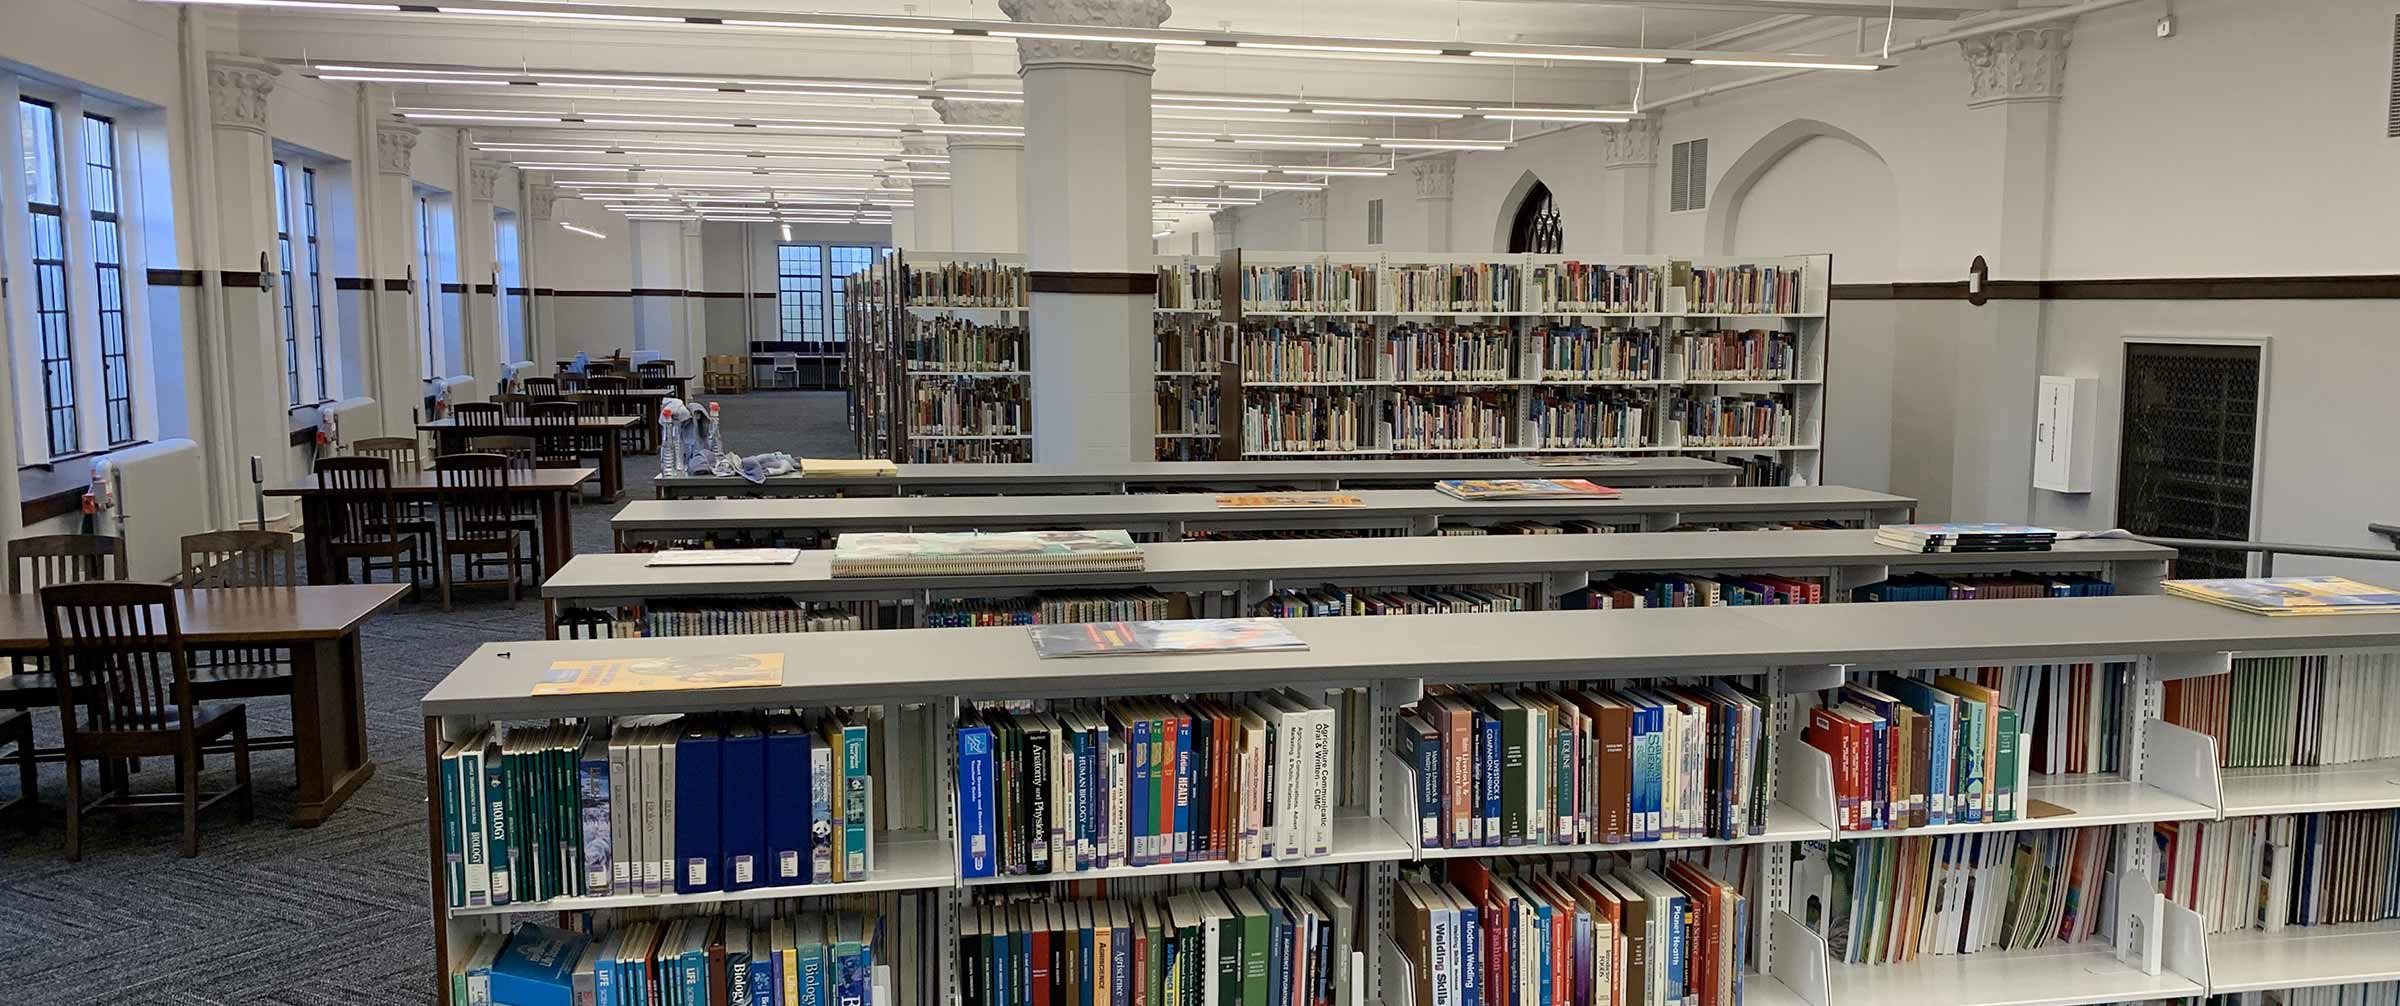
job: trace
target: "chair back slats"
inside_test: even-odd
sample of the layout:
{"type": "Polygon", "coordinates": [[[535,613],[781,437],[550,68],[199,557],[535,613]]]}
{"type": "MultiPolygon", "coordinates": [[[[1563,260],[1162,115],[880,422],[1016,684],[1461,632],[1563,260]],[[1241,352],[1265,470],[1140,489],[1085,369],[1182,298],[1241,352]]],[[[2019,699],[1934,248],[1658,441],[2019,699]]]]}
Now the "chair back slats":
{"type": "Polygon", "coordinates": [[[522,385],[524,394],[530,399],[556,398],[561,392],[560,381],[555,377],[531,377],[523,380],[522,385]]]}
{"type": "Polygon", "coordinates": [[[280,531],[233,530],[185,535],[181,541],[184,558],[183,585],[194,588],[283,587],[298,585],[297,564],[293,537],[280,531]]]}
{"type": "Polygon", "coordinates": [[[61,725],[69,732],[157,731],[171,724],[177,729],[189,729],[194,720],[194,705],[174,589],[162,584],[116,581],[64,584],[42,588],[41,596],[53,667],[65,669],[59,678],[61,725]]]}
{"type": "Polygon", "coordinates": [[[79,534],[31,536],[12,540],[7,545],[9,589],[11,593],[24,593],[59,584],[101,580],[117,580],[126,578],[126,551],[123,539],[110,536],[79,534]]]}
{"type": "Polygon", "coordinates": [[[361,439],[352,443],[352,455],[359,457],[382,458],[389,461],[393,470],[413,472],[421,470],[421,446],[415,438],[404,436],[387,436],[361,439]]]}
{"type": "MultiPolygon", "coordinates": [[[[562,434],[544,438],[535,438],[534,458],[537,465],[574,466],[587,451],[598,450],[588,437],[562,434]]],[[[575,403],[564,401],[534,402],[528,406],[527,423],[535,427],[575,427],[580,419],[579,408],[575,403]]]]}
{"type": "Polygon", "coordinates": [[[392,462],[384,458],[368,457],[335,457],[319,459],[315,466],[319,487],[328,491],[326,499],[333,516],[332,541],[345,544],[384,543],[395,539],[395,522],[401,515],[391,490],[392,462]]]}
{"type": "Polygon", "coordinates": [[[444,456],[435,460],[435,472],[441,491],[439,499],[443,540],[456,543],[487,541],[496,537],[504,539],[514,533],[512,523],[515,516],[509,486],[510,459],[498,454],[469,453],[444,456]]]}
{"type": "Polygon", "coordinates": [[[456,404],[452,408],[452,413],[459,426],[502,426],[506,415],[504,406],[495,402],[468,402],[456,404]]]}
{"type": "Polygon", "coordinates": [[[536,439],[528,436],[503,435],[473,437],[468,439],[467,450],[471,453],[497,454],[507,459],[509,467],[521,471],[530,471],[536,462],[536,439]]]}

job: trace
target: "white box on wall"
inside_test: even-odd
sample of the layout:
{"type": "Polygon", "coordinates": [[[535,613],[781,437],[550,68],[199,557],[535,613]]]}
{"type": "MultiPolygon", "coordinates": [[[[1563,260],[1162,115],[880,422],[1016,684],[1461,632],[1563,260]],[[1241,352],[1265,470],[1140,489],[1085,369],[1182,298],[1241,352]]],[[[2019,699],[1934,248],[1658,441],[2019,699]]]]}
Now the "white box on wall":
{"type": "Polygon", "coordinates": [[[2033,487],[2062,493],[2085,494],[2092,492],[2093,431],[2097,424],[2098,382],[2097,378],[2044,375],[2040,378],[2033,473],[2033,487]]]}

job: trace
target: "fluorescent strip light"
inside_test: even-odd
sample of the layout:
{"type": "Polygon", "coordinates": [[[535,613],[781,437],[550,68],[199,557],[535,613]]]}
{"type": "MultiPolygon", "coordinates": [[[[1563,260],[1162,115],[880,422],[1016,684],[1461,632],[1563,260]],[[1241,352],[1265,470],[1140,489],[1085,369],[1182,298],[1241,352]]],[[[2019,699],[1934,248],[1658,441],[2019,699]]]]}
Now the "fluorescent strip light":
{"type": "Polygon", "coordinates": [[[1316,148],[1361,148],[1365,146],[1365,141],[1297,140],[1236,139],[1231,142],[1237,145],[1309,147],[1316,148]]]}
{"type": "Polygon", "coordinates": [[[1389,169],[1375,168],[1327,167],[1294,167],[1277,168],[1279,174],[1300,175],[1314,175],[1356,177],[1387,177],[1390,173],[1389,169]]]}
{"type": "Polygon", "coordinates": [[[928,125],[916,127],[916,132],[938,135],[990,136],[1021,136],[1025,132],[1021,127],[960,125],[928,125]]]}
{"type": "Polygon", "coordinates": [[[396,12],[402,9],[397,5],[379,4],[319,2],[319,0],[186,0],[207,5],[261,7],[356,10],[396,12]]]}
{"type": "Polygon", "coordinates": [[[570,222],[561,221],[560,226],[565,230],[597,239],[605,239],[606,235],[598,231],[576,225],[570,222]]]}
{"type": "Polygon", "coordinates": [[[994,94],[952,92],[948,91],[939,91],[939,100],[974,103],[1024,104],[1024,98],[1016,96],[1001,96],[994,94]]]}
{"type": "Polygon", "coordinates": [[[850,32],[920,34],[956,34],[955,28],[942,27],[854,24],[844,24],[817,22],[775,21],[740,19],[726,19],[717,23],[729,26],[740,26],[850,32]]]}
{"type": "Polygon", "coordinates": [[[1391,139],[1380,139],[1375,141],[1378,147],[1392,149],[1477,151],[1496,151],[1508,149],[1510,144],[1504,142],[1484,141],[1440,141],[1428,140],[1422,141],[1391,139]]]}
{"type": "Polygon", "coordinates": [[[1153,111],[1172,111],[1226,113],[1290,113],[1290,109],[1286,107],[1255,106],[1153,104],[1153,111]]]}
{"type": "Polygon", "coordinates": [[[1473,107],[1472,111],[1483,114],[1488,117],[1499,115],[1528,114],[1550,114],[1630,117],[1641,113],[1628,109],[1522,106],[1473,107]]]}
{"type": "Polygon", "coordinates": [[[1225,187],[1230,188],[1253,189],[1272,191],[1320,191],[1327,187],[1323,184],[1312,183],[1263,182],[1238,181],[1226,183],[1225,187]]]}
{"type": "Polygon", "coordinates": [[[781,224],[780,231],[781,240],[788,241],[792,240],[792,231],[789,223],[781,224]]]}
{"type": "Polygon", "coordinates": [[[1878,64],[1860,63],[1789,61],[1756,59],[1729,59],[1695,58],[1689,61],[1693,65],[1706,66],[1772,68],[1836,70],[1858,70],[1871,71],[1882,69],[1878,64]]]}
{"type": "Polygon", "coordinates": [[[1214,165],[1206,167],[1178,167],[1172,166],[1154,167],[1154,172],[1200,173],[1211,172],[1262,175],[1269,173],[1269,168],[1261,166],[1220,165],[1214,165]]]}
{"type": "Polygon", "coordinates": [[[317,79],[331,81],[379,83],[439,84],[465,86],[514,86],[505,80],[469,80],[438,78],[340,74],[320,74],[317,79]]]}
{"type": "Polygon", "coordinates": [[[1238,41],[1234,44],[1239,48],[1252,49],[1349,53],[1437,56],[1442,55],[1444,50],[1437,48],[1413,48],[1407,47],[1336,44],[1315,44],[1238,41]]]}
{"type": "Polygon", "coordinates": [[[1227,96],[1200,94],[1174,93],[1154,93],[1152,97],[1156,101],[1224,103],[1259,105],[1269,104],[1286,107],[1295,103],[1278,99],[1244,96],[1227,96]]]}
{"type": "Polygon", "coordinates": [[[1489,120],[1506,121],[1558,122],[1579,123],[1623,123],[1630,120],[1625,116],[1601,116],[1558,114],[1512,113],[1485,113],[1482,117],[1489,120]]]}
{"type": "Polygon", "coordinates": [[[444,14],[586,20],[684,24],[687,19],[679,16],[670,16],[512,9],[440,6],[435,11],[444,14]]]}
{"type": "Polygon", "coordinates": [[[1163,158],[1154,160],[1154,165],[1172,165],[1225,170],[1242,170],[1255,168],[1264,171],[1263,167],[1245,162],[1225,162],[1221,161],[1163,158]]]}
{"type": "Polygon", "coordinates": [[[454,121],[509,122],[518,123],[563,123],[563,119],[555,117],[497,115],[485,115],[446,113],[402,112],[403,118],[454,121]]]}
{"type": "Polygon", "coordinates": [[[1174,230],[1170,229],[1155,232],[1151,235],[1154,240],[1166,238],[1174,235],[1174,230]]]}
{"type": "Polygon", "coordinates": [[[1307,111],[1320,115],[1364,117],[1392,117],[1438,119],[1461,119],[1464,115],[1457,113],[1382,110],[1362,110],[1319,108],[1312,108],[1307,111]]]}
{"type": "Polygon", "coordinates": [[[714,87],[690,85],[646,84],[555,81],[535,81],[532,85],[538,87],[579,89],[605,89],[719,93],[723,89],[714,87]]]}
{"type": "Polygon", "coordinates": [[[995,31],[986,32],[993,37],[1104,42],[1142,44],[1198,46],[1206,45],[1203,41],[1195,39],[1053,32],[995,31]]]}
{"type": "Polygon", "coordinates": [[[1515,52],[1505,51],[1475,50],[1468,54],[1476,57],[1530,60],[1554,60],[1659,64],[1669,62],[1665,57],[1571,53],[1515,52]]]}
{"type": "Polygon", "coordinates": [[[481,76],[514,77],[522,75],[517,71],[450,69],[430,70],[404,66],[390,66],[335,64],[312,64],[312,68],[321,71],[412,74],[443,74],[459,76],[481,76]]]}

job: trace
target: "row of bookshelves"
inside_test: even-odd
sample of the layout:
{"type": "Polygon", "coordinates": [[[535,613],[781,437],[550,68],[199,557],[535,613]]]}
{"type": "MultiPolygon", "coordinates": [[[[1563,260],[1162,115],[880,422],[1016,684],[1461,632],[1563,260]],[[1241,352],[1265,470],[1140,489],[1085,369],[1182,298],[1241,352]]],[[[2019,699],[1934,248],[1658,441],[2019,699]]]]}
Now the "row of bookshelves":
{"type": "Polygon", "coordinates": [[[961,256],[895,250],[844,281],[852,428],[859,456],[911,463],[1024,463],[1031,459],[1032,400],[1028,295],[1022,256],[961,256]]]}
{"type": "MultiPolygon", "coordinates": [[[[1672,1001],[2061,1006],[2395,978],[2390,821],[2400,818],[2400,760],[2275,767],[2277,798],[2235,803],[2253,769],[2221,769],[2214,739],[2158,718],[2166,685],[2204,697],[2266,687],[2273,659],[2322,660],[2327,691],[2362,682],[2400,650],[2400,617],[2265,620],[2169,596],[1828,606],[1797,604],[1592,615],[1570,612],[1286,622],[1308,650],[1079,661],[1065,670],[1030,654],[1014,628],[758,636],[739,647],[780,656],[779,686],[538,695],[530,687],[560,660],[698,658],[712,644],[672,640],[492,644],[426,696],[429,802],[443,807],[440,751],[525,734],[551,787],[588,803],[534,819],[611,826],[587,801],[616,790],[561,781],[563,752],[670,723],[712,730],[719,774],[670,819],[713,809],[718,837],[750,830],[724,780],[769,778],[777,754],[760,740],[762,775],[748,775],[743,723],[770,737],[779,710],[865,730],[863,793],[874,858],[863,879],[768,888],[585,894],[437,912],[437,975],[452,989],[515,918],[544,913],[598,941],[647,947],[631,927],[697,918],[700,963],[781,961],[774,919],[861,910],[846,943],[878,942],[865,1002],[1051,1002],[1087,972],[1049,957],[1049,998],[1003,962],[1110,932],[1129,941],[1123,977],[1184,998],[1252,992],[1222,964],[1257,949],[1282,1003],[1391,1002],[1672,1001]],[[1918,827],[1913,814],[1856,817],[1829,747],[1806,737],[1822,712],[1877,708],[1883,694],[1926,717],[2017,733],[2021,783],[2002,793],[1962,774],[1936,788],[1990,816],[1918,827]],[[1592,652],[1593,618],[1611,618],[1607,651],[1592,652]],[[1276,855],[1245,858],[1275,828],[1276,855]],[[1304,802],[1272,801],[1307,779],[1304,802]]],[[[1869,747],[1881,793],[1919,777],[1913,749],[1869,747]]],[[[2008,745],[1951,744],[1962,768],[2008,745]]],[[[790,795],[762,782],[761,816],[790,795]]]]}
{"type": "Polygon", "coordinates": [[[657,478],[652,485],[659,500],[775,496],[870,496],[1118,494],[1208,490],[1230,492],[1283,491],[1421,487],[1446,478],[1589,478],[1617,488],[1731,486],[1741,477],[1737,467],[1689,456],[1598,459],[1546,458],[1538,462],[1514,457],[1405,460],[1174,462],[1139,460],[1096,466],[1036,465],[895,465],[891,474],[790,474],[753,482],[741,477],[695,474],[657,478]]]}

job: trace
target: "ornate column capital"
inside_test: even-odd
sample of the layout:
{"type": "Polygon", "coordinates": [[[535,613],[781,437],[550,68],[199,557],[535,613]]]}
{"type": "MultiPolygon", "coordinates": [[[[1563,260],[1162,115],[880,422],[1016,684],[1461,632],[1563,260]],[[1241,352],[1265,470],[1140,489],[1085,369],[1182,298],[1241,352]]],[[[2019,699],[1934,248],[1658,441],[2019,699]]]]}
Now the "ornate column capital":
{"type": "Polygon", "coordinates": [[[1970,75],[1969,108],[2009,102],[2057,101],[2063,96],[2063,80],[2072,33],[2072,21],[1994,32],[1958,41],[1970,75]]]}
{"type": "Polygon", "coordinates": [[[469,184],[470,198],[477,201],[494,202],[498,180],[504,164],[498,161],[478,159],[469,161],[469,184]]]}
{"type": "Polygon", "coordinates": [[[376,149],[378,170],[387,173],[408,174],[411,169],[412,153],[421,130],[416,126],[397,120],[381,120],[376,123],[376,149]]]}
{"type": "Polygon", "coordinates": [[[550,222],[554,215],[555,203],[562,193],[558,186],[551,184],[537,184],[529,187],[528,196],[527,215],[533,222],[540,223],[550,222]]]}
{"type": "Polygon", "coordinates": [[[214,126],[265,133],[268,121],[267,97],[282,72],[280,67],[267,61],[232,54],[212,53],[207,57],[209,89],[214,126]]]}
{"type": "Polygon", "coordinates": [[[1322,191],[1297,192],[1296,202],[1299,218],[1304,221],[1320,221],[1326,218],[1326,193],[1322,191]]]}
{"type": "Polygon", "coordinates": [[[1238,208],[1227,207],[1216,211],[1210,214],[1214,230],[1216,247],[1219,251],[1238,246],[1238,227],[1240,216],[1238,208]]]}
{"type": "Polygon", "coordinates": [[[1416,188],[1416,197],[1421,200],[1448,199],[1453,198],[1456,157],[1448,154],[1410,162],[1416,188]]]}
{"type": "Polygon", "coordinates": [[[1656,163],[1660,124],[1657,119],[1642,119],[1619,124],[1604,125],[1600,127],[1603,147],[1602,162],[1604,168],[1627,168],[1652,166],[1656,163]]]}
{"type": "Polygon", "coordinates": [[[902,153],[910,156],[921,157],[937,157],[946,155],[946,145],[943,139],[937,136],[911,136],[901,141],[902,153]]]}
{"type": "MultiPolygon", "coordinates": [[[[981,101],[940,98],[933,101],[934,110],[944,124],[962,126],[1013,127],[1021,131],[1024,125],[1024,105],[1017,102],[981,101]]],[[[1009,135],[981,135],[954,133],[947,136],[948,147],[1022,147],[1024,143],[1021,133],[1009,135]]]]}
{"type": "MultiPolygon", "coordinates": [[[[1000,0],[999,7],[1009,18],[1020,23],[1102,29],[1119,28],[1153,29],[1161,25],[1173,12],[1166,0],[1000,0]]],[[[1118,69],[1147,74],[1155,71],[1155,45],[1145,43],[1026,38],[1017,40],[1021,71],[1048,66],[1076,66],[1118,69]]]]}

